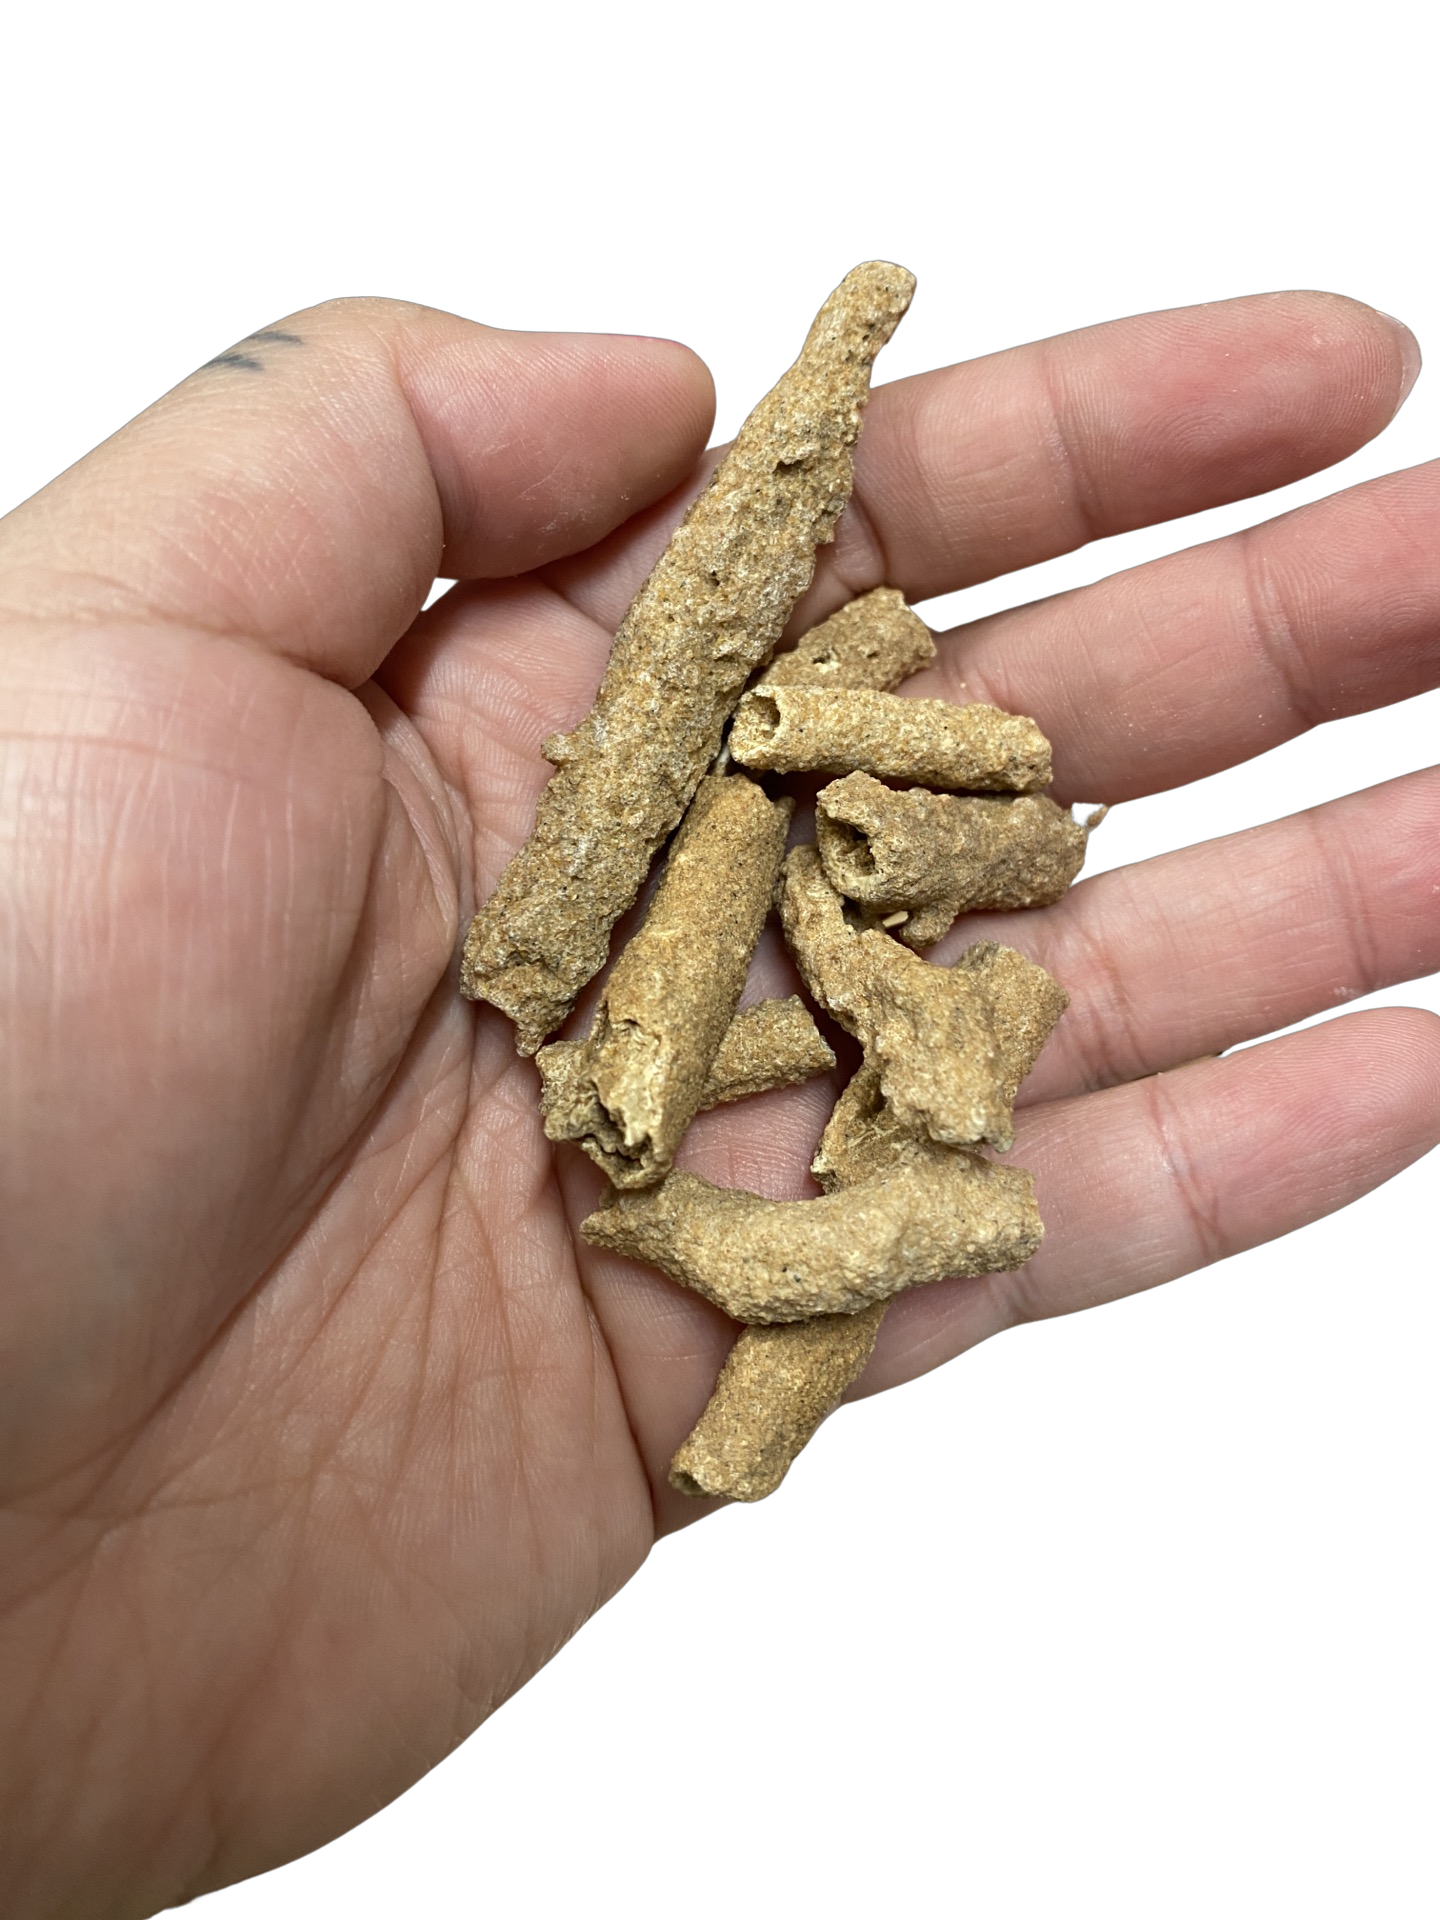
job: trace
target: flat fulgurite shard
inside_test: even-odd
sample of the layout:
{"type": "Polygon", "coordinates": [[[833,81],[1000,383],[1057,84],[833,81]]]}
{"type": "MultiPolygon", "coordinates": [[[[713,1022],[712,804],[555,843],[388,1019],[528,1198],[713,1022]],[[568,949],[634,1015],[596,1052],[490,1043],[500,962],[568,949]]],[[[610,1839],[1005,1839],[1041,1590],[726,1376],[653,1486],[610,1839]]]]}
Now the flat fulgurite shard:
{"type": "Polygon", "coordinates": [[[719,1188],[687,1172],[672,1171],[660,1186],[643,1193],[619,1193],[583,1223],[582,1234],[592,1244],[650,1263],[732,1315],[749,1323],[796,1321],[818,1314],[855,1312],[872,1302],[949,1275],[975,1275],[1020,1266],[1038,1249],[1043,1231],[1033,1197],[1031,1176],[964,1152],[933,1150],[873,1179],[816,1199],[774,1202],[743,1190],[719,1188]]]}
{"type": "Polygon", "coordinates": [[[962,706],[865,689],[850,690],[800,685],[763,685],[747,693],[739,704],[729,738],[730,753],[738,763],[759,770],[786,773],[812,771],[843,775],[856,770],[945,789],[1033,791],[1051,783],[1050,745],[1032,719],[980,704],[962,706]]]}
{"type": "Polygon", "coordinates": [[[1029,1074],[1070,1000],[1065,990],[1046,969],[1006,945],[982,941],[965,950],[949,971],[968,974],[975,982],[987,1004],[1003,1073],[1000,1090],[1003,1098],[1012,1105],[1020,1084],[1029,1074]]]}
{"type": "Polygon", "coordinates": [[[735,773],[703,780],[677,836],[643,925],[621,954],[605,986],[590,1034],[574,1053],[566,1049],[559,1073],[547,1072],[549,1048],[540,1051],[545,1129],[550,1140],[576,1140],[618,1187],[646,1187],[662,1177],[702,1099],[713,1062],[732,1020],[779,871],[792,802],[771,802],[756,784],[735,773]]]}
{"type": "Polygon", "coordinates": [[[816,835],[821,862],[833,887],[850,899],[883,912],[904,911],[907,919],[893,927],[896,937],[912,947],[926,946],[941,937],[961,911],[1018,909],[1051,904],[1065,892],[1084,862],[1086,830],[1044,794],[958,796],[915,789],[897,793],[866,773],[855,772],[821,790],[816,799],[816,835]]]}
{"type": "Polygon", "coordinates": [[[928,626],[909,608],[899,590],[880,586],[851,601],[803,636],[794,649],[776,658],[755,683],[759,687],[798,685],[888,691],[935,659],[936,648],[928,626]]]}
{"type": "Polygon", "coordinates": [[[915,281],[903,268],[873,261],[849,273],[819,313],[797,361],[751,415],[638,594],[617,633],[594,708],[572,733],[546,745],[557,769],[540,799],[534,829],[471,924],[462,963],[462,990],[497,1005],[516,1022],[518,1049],[532,1054],[606,960],[611,927],[638,895],[654,853],[673,830],[719,748],[724,726],[747,680],[767,658],[812,574],[816,547],[828,541],[852,489],[853,458],[874,359],[908,306],[915,281]]]}

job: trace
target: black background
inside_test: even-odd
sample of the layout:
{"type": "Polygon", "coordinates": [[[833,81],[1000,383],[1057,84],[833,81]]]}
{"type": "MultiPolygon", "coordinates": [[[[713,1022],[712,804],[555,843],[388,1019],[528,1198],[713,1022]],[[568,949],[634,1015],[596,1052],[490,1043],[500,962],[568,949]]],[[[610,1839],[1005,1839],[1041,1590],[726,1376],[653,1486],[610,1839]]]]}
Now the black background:
{"type": "MultiPolygon", "coordinates": [[[[1284,1240],[1115,1306],[1008,1334],[921,1381],[834,1418],[770,1502],[724,1512],[670,1539],[542,1673],[410,1794],[317,1854],[199,1904],[223,1920],[362,1891],[372,1910],[447,1911],[451,1877],[480,1905],[509,1840],[546,1808],[554,1848],[529,1866],[537,1893],[609,1882],[620,1846],[646,1856],[668,1833],[723,1840],[755,1823],[755,1800],[802,1834],[841,1819],[857,1854],[980,1844],[992,1805],[1091,1816],[1091,1839],[1070,1839],[1075,1864],[1112,1848],[1112,1825],[1144,1805],[1196,1838],[1213,1828],[1325,1845],[1325,1823],[1357,1781],[1405,1661],[1416,1345],[1434,1156],[1367,1200],[1284,1240]],[[1164,1807],[1172,1778],[1187,1781],[1181,1807],[1164,1807]]],[[[883,380],[1129,313],[1296,286],[1326,287],[1398,314],[1440,352],[1440,309],[1421,232],[1336,211],[1328,187],[1173,193],[1159,213],[1106,199],[1057,224],[1032,190],[993,179],[973,198],[903,170],[890,191],[857,201],[845,176],[732,203],[656,204],[641,188],[578,215],[561,197],[509,202],[503,176],[453,192],[385,198],[372,160],[318,182],[284,230],[247,194],[217,195],[218,212],[195,224],[161,183],[137,202],[95,181],[69,227],[46,229],[8,323],[18,380],[6,457],[9,506],[219,350],[302,305],[338,294],[393,294],[497,324],[665,334],[697,348],[717,377],[724,439],[793,352],[820,300],[858,258],[891,256],[919,275],[917,303],[879,364],[883,380]]],[[[1438,708],[1433,694],[1400,710],[1345,720],[1194,788],[1123,807],[1095,843],[1091,871],[1255,823],[1428,763],[1438,708]]],[[[1109,542],[922,610],[936,627],[1081,582],[1440,453],[1436,375],[1424,374],[1398,421],[1341,466],[1269,497],[1109,542]]],[[[1435,1006],[1433,981],[1374,1000],[1435,1006]]],[[[792,1872],[819,1870],[803,1844],[792,1872]]]]}

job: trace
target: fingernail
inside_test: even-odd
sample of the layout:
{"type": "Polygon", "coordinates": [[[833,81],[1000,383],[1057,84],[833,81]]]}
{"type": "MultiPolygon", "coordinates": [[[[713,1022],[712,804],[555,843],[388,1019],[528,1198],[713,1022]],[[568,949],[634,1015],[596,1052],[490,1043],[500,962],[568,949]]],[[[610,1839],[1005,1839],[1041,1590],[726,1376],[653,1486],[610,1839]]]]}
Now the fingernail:
{"type": "Polygon", "coordinates": [[[1411,331],[1401,320],[1379,309],[1375,309],[1395,328],[1402,354],[1402,376],[1400,388],[1395,404],[1396,410],[1402,405],[1414,386],[1422,366],[1422,357],[1418,342],[1411,331]]]}

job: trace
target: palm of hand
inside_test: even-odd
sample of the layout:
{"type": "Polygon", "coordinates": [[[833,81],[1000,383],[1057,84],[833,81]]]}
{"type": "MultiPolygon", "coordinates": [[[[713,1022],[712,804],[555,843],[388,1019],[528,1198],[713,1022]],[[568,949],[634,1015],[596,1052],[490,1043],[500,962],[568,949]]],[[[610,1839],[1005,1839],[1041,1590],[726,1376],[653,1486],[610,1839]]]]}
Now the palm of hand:
{"type": "MultiPolygon", "coordinates": [[[[542,1140],[533,1077],[500,1017],[458,999],[451,960],[462,919],[523,835],[545,774],[538,741],[585,710],[613,628],[679,506],[616,525],[683,477],[704,432],[704,376],[677,349],[634,343],[547,349],[409,310],[343,308],[305,317],[263,354],[275,383],[254,420],[233,416],[229,370],[206,372],[17,518],[11,549],[18,923],[7,1046],[14,1146],[6,1173],[5,1624],[18,1657],[3,1698],[20,1723],[10,1831],[26,1834],[14,1911],[50,1911],[68,1888],[104,1884],[122,1913],[254,1871],[325,1839],[411,1781],[532,1672],[682,1516],[663,1469],[714,1380],[730,1331],[704,1304],[577,1241],[599,1179],[542,1140]],[[100,553],[88,533],[127,474],[164,475],[183,463],[177,498],[143,498],[100,553]],[[438,558],[443,520],[447,571],[495,581],[456,590],[402,635],[438,558]],[[47,1850],[96,1775],[108,1783],[65,1858],[47,1850]],[[334,394],[359,397],[336,430],[334,394]]],[[[1428,969],[1440,942],[1423,917],[1437,788],[1422,781],[1386,803],[1343,802],[1319,853],[1311,827],[1287,824],[1094,883],[1009,934],[1071,986],[1076,1005],[1034,1082],[1016,1159],[1036,1168],[1052,1243],[1024,1274],[934,1288],[897,1304],[867,1383],[904,1379],[1018,1318],[1117,1296],[1299,1223],[1391,1173],[1436,1137],[1435,1040],[1423,1016],[1371,1015],[1158,1082],[1149,1075],[1310,1013],[1355,962],[1334,909],[1297,944],[1277,872],[1347,870],[1372,935],[1365,985],[1428,969]],[[1235,888],[1266,899],[1227,975],[1202,929],[1235,888]],[[1334,1110],[1296,1152],[1293,1117],[1319,1100],[1334,1110]]],[[[1284,313],[1253,302],[1185,317],[1163,344],[1194,384],[1240,345],[1258,371],[1214,431],[1210,462],[1163,453],[1117,505],[1142,430],[1057,408],[1074,494],[1039,510],[1003,464],[1024,461],[1036,373],[1022,354],[906,384],[876,402],[862,447],[860,497],[810,596],[811,618],[886,575],[917,599],[1102,533],[1274,485],[1337,457],[1384,423],[1399,391],[1399,346],[1384,321],[1338,302],[1284,313]],[[984,398],[1000,480],[966,493],[984,463],[944,423],[984,398]]],[[[1273,698],[1270,735],[1224,715],[1271,666],[1217,628],[1234,588],[1220,547],[1090,591],[983,624],[915,689],[1034,711],[1056,742],[1061,797],[1124,798],[1229,762],[1305,723],[1273,698]],[[1171,608],[1205,601],[1215,692],[1193,691],[1204,726],[1169,719],[1195,675],[1175,643],[1132,659],[1171,608]]],[[[703,1122],[691,1164],[728,1181],[790,1192],[832,1090],[819,1086],[703,1122]]],[[[1427,685],[1434,655],[1375,623],[1366,671],[1285,630],[1320,711],[1376,704],[1427,685]]],[[[1149,431],[1185,406],[1133,323],[1076,338],[1086,373],[1138,388],[1149,431]]],[[[1259,569],[1284,594],[1282,527],[1259,569]]],[[[1008,931],[972,921],[941,950],[1008,931]]]]}

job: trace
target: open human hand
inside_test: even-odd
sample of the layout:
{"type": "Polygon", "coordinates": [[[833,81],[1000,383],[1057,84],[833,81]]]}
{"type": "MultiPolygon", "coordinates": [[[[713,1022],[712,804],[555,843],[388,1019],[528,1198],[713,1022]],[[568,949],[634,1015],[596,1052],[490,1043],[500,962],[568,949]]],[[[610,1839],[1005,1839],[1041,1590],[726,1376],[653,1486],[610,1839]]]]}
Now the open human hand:
{"type": "MultiPolygon", "coordinates": [[[[339,1833],[416,1779],[532,1673],[638,1567],[655,1535],[700,1510],[666,1487],[666,1463],[705,1401],[735,1329],[706,1304],[577,1238],[600,1176],[542,1138],[534,1073],[501,1017],[458,996],[457,936],[527,829],[547,770],[538,745],[587,709],[616,623],[702,475],[711,390],[701,363],[671,342],[495,332],[426,310],[369,300],[319,307],[240,342],[0,525],[3,1138],[0,1142],[0,1878],[6,1915],[137,1915],[276,1864],[339,1833]],[[436,575],[463,582],[421,614],[436,575]]],[[[1120,1297],[1301,1225],[1383,1182],[1440,1137],[1440,1026],[1421,1011],[1360,1012],[1223,1059],[1205,1057],[1440,963],[1440,772],[1082,883],[1052,909],[965,920],[935,956],[1001,936],[1055,973],[1073,1004],[1023,1093],[1015,1161],[1034,1170],[1048,1241],[1024,1270],[917,1290],[892,1306],[862,1390],[896,1384],[1017,1322],[1120,1297]]],[[[1363,305],[1290,293],[1129,320],[879,388],[857,454],[857,491],[794,627],[883,581],[918,602],[1108,535],[1279,487],[1349,454],[1391,418],[1419,364],[1409,334],[1363,305]]],[[[1373,482],[1255,529],[959,630],[910,690],[1033,713],[1054,744],[1058,799],[1130,800],[1232,765],[1319,721],[1419,693],[1440,675],[1440,463],[1373,482]]],[[[819,1083],[702,1117],[685,1162],[723,1182],[794,1195],[835,1087],[819,1083]]]]}

